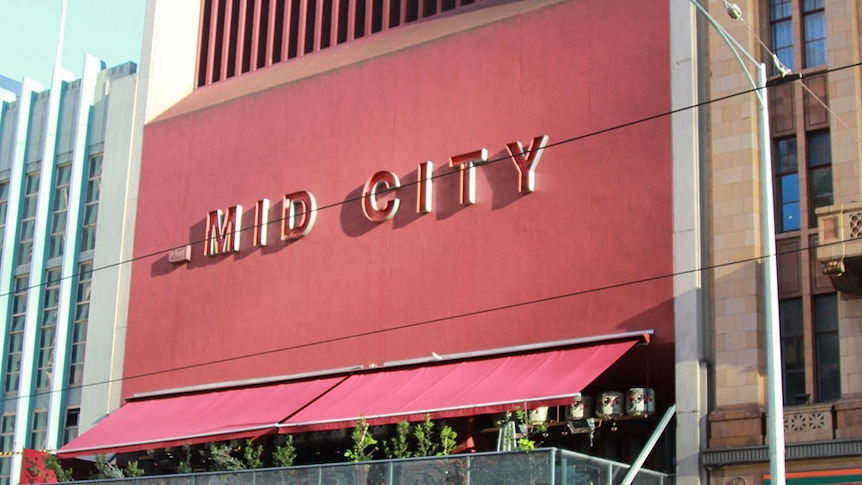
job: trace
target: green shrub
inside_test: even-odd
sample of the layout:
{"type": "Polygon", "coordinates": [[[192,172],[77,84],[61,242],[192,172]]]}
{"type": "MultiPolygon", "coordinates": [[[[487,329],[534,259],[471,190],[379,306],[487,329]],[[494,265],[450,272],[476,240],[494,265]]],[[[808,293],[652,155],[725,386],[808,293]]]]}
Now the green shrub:
{"type": "Polygon", "coordinates": [[[219,445],[215,444],[211,444],[209,449],[210,453],[210,471],[234,471],[246,469],[245,463],[232,455],[233,450],[229,444],[219,445]]]}
{"type": "Polygon", "coordinates": [[[251,439],[247,439],[245,447],[243,449],[243,456],[246,467],[252,469],[257,468],[261,468],[263,464],[261,457],[263,450],[262,445],[255,445],[251,439]]]}
{"type": "Polygon", "coordinates": [[[442,428],[440,434],[440,450],[436,455],[448,455],[452,453],[457,444],[457,433],[454,429],[447,425],[442,428]]]}
{"type": "Polygon", "coordinates": [[[285,442],[275,447],[273,451],[272,458],[274,464],[279,467],[289,467],[294,464],[296,457],[296,448],[294,443],[294,439],[292,435],[287,435],[285,442]]]}
{"type": "Polygon", "coordinates": [[[352,434],[352,438],[354,443],[352,449],[345,451],[344,456],[353,462],[371,461],[373,453],[376,449],[377,442],[373,437],[369,431],[369,426],[364,416],[365,415],[361,415],[360,419],[357,423],[352,434]]]}
{"type": "Polygon", "coordinates": [[[407,458],[411,456],[409,449],[408,437],[410,432],[410,425],[405,419],[397,424],[396,431],[396,435],[386,443],[384,443],[384,452],[387,458],[395,459],[402,458],[407,458]]]}
{"type": "Polygon", "coordinates": [[[423,457],[436,455],[438,450],[439,445],[433,440],[433,433],[434,423],[430,418],[430,414],[426,414],[424,422],[417,424],[414,429],[414,436],[417,441],[417,451],[416,456],[423,457]]]}

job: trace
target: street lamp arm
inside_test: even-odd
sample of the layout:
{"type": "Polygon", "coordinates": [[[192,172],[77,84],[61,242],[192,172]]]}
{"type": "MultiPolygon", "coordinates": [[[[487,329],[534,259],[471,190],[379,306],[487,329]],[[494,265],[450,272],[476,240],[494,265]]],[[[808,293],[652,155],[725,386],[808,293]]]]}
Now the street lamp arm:
{"type": "Polygon", "coordinates": [[[759,86],[752,76],[749,70],[746,66],[740,54],[741,52],[745,58],[757,66],[761,65],[762,63],[753,58],[733,37],[729,35],[722,25],[717,22],[697,0],[689,0],[703,15],[706,19],[716,30],[729,47],[739,63],[743,68],[743,70],[751,85],[755,90],[757,96],[763,103],[763,99],[760,90],[764,86],[759,86]]]}

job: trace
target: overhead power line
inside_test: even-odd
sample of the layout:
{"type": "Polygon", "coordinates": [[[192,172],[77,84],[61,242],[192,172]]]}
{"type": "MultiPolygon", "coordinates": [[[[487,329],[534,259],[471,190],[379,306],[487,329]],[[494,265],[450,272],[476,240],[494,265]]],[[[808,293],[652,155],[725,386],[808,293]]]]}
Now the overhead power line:
{"type": "MultiPolygon", "coordinates": [[[[683,275],[689,274],[759,261],[767,257],[774,257],[813,249],[813,247],[803,247],[794,250],[742,259],[683,271],[670,273],[598,287],[566,293],[453,315],[432,318],[420,321],[406,323],[384,329],[364,332],[311,342],[218,359],[112,379],[81,385],[67,386],[63,390],[103,385],[207,366],[214,365],[320,345],[417,327],[515,308],[642,284],[683,275]]],[[[637,125],[689,110],[752,93],[759,89],[753,88],[735,93],[645,117],[581,135],[575,136],[545,145],[545,149],[551,148],[637,125]]],[[[89,273],[103,270],[164,254],[170,251],[188,246],[183,244],[92,269],[89,273]]],[[[317,207],[318,211],[338,207],[345,204],[362,200],[361,196],[317,207]]],[[[0,402],[50,394],[51,390],[2,399],[0,402]]],[[[862,62],[827,70],[826,72],[833,72],[862,66],[862,62]]],[[[496,163],[510,159],[506,156],[491,160],[482,164],[484,165],[496,163]]],[[[435,175],[434,178],[456,175],[458,170],[435,175]]],[[[401,185],[407,187],[420,183],[415,181],[401,185]]],[[[268,224],[280,222],[281,218],[266,223],[268,224]]],[[[198,240],[190,244],[199,244],[206,240],[198,240]]],[[[839,241],[820,247],[844,243],[839,241]]],[[[253,227],[240,228],[241,231],[253,229],[253,227]]],[[[33,288],[45,285],[43,284],[28,287],[33,288]]],[[[7,296],[12,292],[0,295],[7,296]]],[[[75,273],[71,277],[79,276],[75,273]]]]}

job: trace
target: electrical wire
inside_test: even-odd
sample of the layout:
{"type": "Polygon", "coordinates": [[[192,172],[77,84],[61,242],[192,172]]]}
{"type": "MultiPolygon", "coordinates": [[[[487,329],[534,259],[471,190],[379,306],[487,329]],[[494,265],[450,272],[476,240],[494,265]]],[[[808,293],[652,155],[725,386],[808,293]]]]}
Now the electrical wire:
{"type": "MultiPolygon", "coordinates": [[[[232,362],[327,344],[358,338],[371,336],[465,318],[564,299],[571,298],[653,282],[676,277],[761,261],[767,257],[778,257],[842,243],[843,241],[815,246],[802,247],[780,252],[770,256],[758,256],[700,267],[688,270],[669,273],[597,287],[569,292],[551,296],[457,314],[417,321],[386,328],[325,339],[234,356],[217,359],[111,379],[89,384],[73,385],[62,388],[61,393],[70,390],[117,383],[159,375],[232,362]]],[[[56,391],[46,390],[0,399],[0,402],[4,402],[49,395],[56,391]]]]}
{"type": "MultiPolygon", "coordinates": [[[[185,370],[230,362],[362,337],[377,335],[383,333],[417,327],[515,308],[642,284],[674,277],[759,261],[769,257],[774,257],[814,249],[813,247],[804,247],[771,255],[763,255],[677,272],[660,275],[546,297],[458,314],[424,320],[372,331],[364,332],[290,346],[191,364],[167,369],[159,370],[86,384],[63,387],[58,391],[65,392],[69,390],[115,383],[185,370]]],[[[545,149],[570,143],[658,119],[678,113],[752,93],[762,88],[753,88],[620,124],[596,131],[547,144],[545,149]]],[[[92,269],[87,273],[92,273],[160,255],[187,246],[183,244],[92,269]]],[[[0,403],[51,394],[55,390],[47,390],[0,399],[0,403]]],[[[318,211],[361,200],[361,196],[318,207],[318,211]]],[[[832,72],[862,66],[862,62],[830,69],[825,72],[832,72]]],[[[506,156],[483,163],[485,165],[510,159],[506,156]]],[[[450,171],[433,177],[454,176],[459,171],[450,171]]],[[[827,247],[834,244],[843,244],[844,240],[828,244],[821,244],[816,247],[827,247]]],[[[406,187],[420,183],[416,181],[401,186],[406,187]]],[[[198,244],[206,241],[201,239],[190,244],[198,244]]],[[[27,288],[43,287],[45,283],[27,288]]],[[[280,218],[266,223],[281,222],[280,218]]],[[[240,230],[254,229],[253,225],[240,230]]],[[[0,295],[7,296],[12,292],[0,295]]],[[[79,275],[73,274],[71,279],[79,275]]]]}
{"type": "MultiPolygon", "coordinates": [[[[568,138],[548,144],[543,149],[551,148],[637,125],[690,110],[707,106],[711,104],[756,92],[761,89],[770,89],[772,85],[765,88],[751,88],[709,100],[623,123],[589,133],[568,138]]],[[[168,253],[174,250],[205,243],[207,239],[200,239],[188,243],[157,250],[127,259],[93,268],[86,273],[91,273],[116,267],[168,253]]],[[[319,206],[316,211],[320,211],[363,200],[362,195],[326,205],[319,206]]],[[[830,69],[823,72],[829,73],[861,66],[861,62],[830,69]]],[[[435,179],[443,177],[459,175],[459,171],[452,171],[433,174],[431,178],[435,179]]],[[[489,165],[509,159],[511,157],[505,156],[484,162],[480,165],[489,165]]],[[[419,181],[404,182],[399,188],[406,188],[416,185],[419,181]]],[[[284,217],[264,222],[266,225],[284,222],[284,217]]],[[[380,189],[378,195],[397,190],[396,188],[380,189]]],[[[237,233],[255,229],[255,226],[248,226],[237,230],[237,233]]],[[[81,274],[73,272],[71,275],[63,277],[59,280],[75,278],[81,274]]],[[[46,285],[43,283],[27,286],[27,290],[46,285]]],[[[9,296],[15,292],[10,291],[5,293],[0,293],[0,297],[9,296]]],[[[298,212],[293,217],[304,216],[305,212],[298,212]]],[[[527,154],[527,150],[521,154],[527,154]]]]}

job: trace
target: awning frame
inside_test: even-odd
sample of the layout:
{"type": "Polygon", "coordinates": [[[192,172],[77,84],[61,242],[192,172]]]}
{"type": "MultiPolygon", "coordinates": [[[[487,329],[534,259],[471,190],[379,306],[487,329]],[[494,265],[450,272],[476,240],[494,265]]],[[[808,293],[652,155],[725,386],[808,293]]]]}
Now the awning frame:
{"type": "MultiPolygon", "coordinates": [[[[230,387],[218,385],[170,390],[134,396],[128,400],[126,406],[146,406],[130,411],[132,416],[155,412],[146,408],[158,402],[192,398],[193,396],[237,392],[244,393],[246,389],[260,388],[280,392],[277,388],[303,383],[324,382],[335,383],[306,396],[311,400],[285,408],[282,420],[271,414],[268,420],[237,427],[190,434],[167,435],[149,439],[138,439],[108,445],[104,437],[96,438],[96,443],[71,448],[65,447],[58,450],[58,455],[66,457],[83,456],[106,452],[115,453],[129,452],[152,448],[179,446],[188,442],[193,443],[248,437],[258,437],[273,433],[290,433],[347,426],[361,417],[349,418],[343,415],[332,419],[296,422],[288,421],[334,391],[339,392],[341,386],[352,379],[374,379],[376,374],[385,379],[387,372],[405,376],[402,381],[409,389],[422,374],[410,378],[411,368],[419,371],[439,367],[445,376],[451,375],[465,378],[462,364],[485,361],[486,368],[492,364],[486,361],[499,359],[501,365],[511,365],[510,358],[524,358],[532,354],[558,354],[547,359],[564,359],[562,352],[602,345],[621,348],[619,344],[627,341],[628,345],[617,355],[614,361],[634,347],[649,343],[654,330],[629,332],[445,355],[432,354],[427,357],[397,361],[385,362],[379,366],[342,368],[337,372],[315,372],[316,379],[309,379],[308,374],[303,374],[304,379],[261,379],[231,383],[230,387]]],[[[477,400],[474,404],[465,403],[456,406],[430,407],[423,409],[407,409],[397,412],[366,415],[369,422],[390,422],[397,417],[408,417],[412,420],[421,420],[427,414],[449,417],[495,412],[501,407],[533,404],[542,405],[560,405],[583,390],[573,388],[571,392],[546,396],[535,396],[535,386],[531,397],[512,400],[494,401],[477,400]]],[[[548,362],[534,360],[534,373],[548,362]]],[[[486,393],[483,397],[493,397],[494,392],[486,393]]],[[[105,425],[104,420],[92,429],[105,425]]],[[[105,429],[110,435],[112,425],[105,429]]],[[[75,445],[77,438],[68,444],[75,445]]],[[[115,412],[122,412],[125,406],[115,412]]],[[[231,408],[220,407],[223,411],[231,408]]],[[[266,420],[267,414],[260,415],[266,420]]],[[[352,392],[344,387],[345,392],[352,392]]]]}

